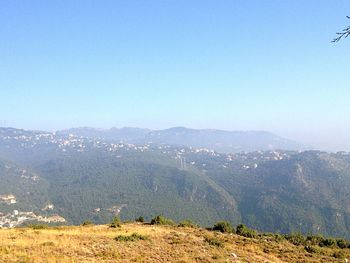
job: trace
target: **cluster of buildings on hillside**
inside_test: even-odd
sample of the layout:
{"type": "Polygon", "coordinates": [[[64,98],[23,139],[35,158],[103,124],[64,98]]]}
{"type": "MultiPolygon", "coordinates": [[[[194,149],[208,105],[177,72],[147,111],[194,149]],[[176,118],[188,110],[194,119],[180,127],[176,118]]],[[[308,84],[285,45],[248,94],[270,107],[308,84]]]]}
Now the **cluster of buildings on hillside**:
{"type": "Polygon", "coordinates": [[[7,204],[16,204],[17,202],[16,197],[12,194],[8,194],[4,195],[0,195],[0,202],[7,204]]]}
{"type": "MultiPolygon", "coordinates": [[[[61,134],[49,133],[29,132],[17,130],[14,130],[8,134],[0,134],[0,138],[6,143],[6,142],[16,141],[21,143],[23,147],[33,147],[42,144],[46,145],[51,144],[56,145],[62,152],[74,149],[80,152],[92,148],[101,148],[113,153],[121,149],[125,149],[134,150],[142,152],[150,150],[158,150],[165,154],[172,154],[175,150],[176,155],[190,153],[202,153],[214,156],[219,156],[223,154],[218,153],[212,149],[207,148],[179,147],[172,147],[168,145],[159,145],[154,147],[150,144],[138,145],[127,143],[122,141],[118,143],[109,142],[103,139],[97,138],[90,138],[79,136],[72,134],[65,135],[61,134]]],[[[250,158],[270,160],[281,160],[289,155],[287,152],[274,150],[275,151],[259,151],[246,153],[228,154],[227,155],[228,160],[240,158],[250,158]]]]}
{"type": "MultiPolygon", "coordinates": [[[[46,216],[38,215],[31,211],[25,212],[17,210],[13,210],[13,211],[9,213],[5,213],[0,211],[0,228],[10,228],[22,225],[24,223],[30,221],[42,222],[47,223],[65,223],[66,221],[62,216],[56,215],[46,216]]],[[[12,205],[17,203],[16,195],[12,194],[4,194],[0,196],[0,203],[8,205],[12,205]]],[[[44,211],[53,210],[54,206],[53,204],[48,204],[41,210],[44,211]]]]}
{"type": "Polygon", "coordinates": [[[24,223],[32,221],[34,222],[53,223],[65,223],[66,221],[64,218],[58,215],[45,216],[37,215],[33,212],[24,212],[16,210],[14,210],[10,213],[4,214],[0,212],[0,228],[11,228],[22,225],[24,223]]]}
{"type": "Polygon", "coordinates": [[[72,134],[66,135],[57,135],[54,133],[32,133],[26,132],[20,133],[20,131],[13,130],[10,134],[0,134],[0,138],[6,145],[6,143],[10,144],[12,142],[20,143],[21,146],[27,148],[31,148],[35,147],[39,145],[54,145],[63,152],[70,150],[75,150],[79,152],[83,152],[87,149],[94,148],[98,148],[103,149],[107,151],[114,152],[121,148],[125,149],[129,149],[136,150],[142,152],[149,150],[149,145],[136,145],[122,142],[118,143],[111,143],[99,138],[90,138],[78,136],[72,134]]]}
{"type": "MultiPolygon", "coordinates": [[[[242,163],[241,168],[245,170],[258,168],[259,163],[265,161],[278,160],[282,160],[290,157],[292,153],[285,151],[272,150],[270,151],[259,151],[244,153],[230,153],[226,154],[217,152],[212,149],[204,148],[180,147],[165,145],[157,145],[149,144],[139,145],[123,142],[111,142],[98,138],[88,138],[71,134],[65,135],[57,135],[54,133],[36,133],[32,134],[15,134],[11,136],[0,136],[4,140],[17,140],[23,143],[28,147],[33,147],[38,144],[51,144],[56,146],[58,150],[65,152],[72,151],[70,150],[81,152],[91,149],[98,148],[113,153],[117,153],[116,158],[123,158],[123,154],[119,154],[121,150],[128,150],[141,152],[154,151],[173,157],[174,159],[178,159],[185,164],[180,166],[186,166],[187,163],[184,158],[190,154],[204,154],[210,157],[217,157],[223,160],[222,165],[223,168],[228,168],[231,162],[238,161],[242,163]]],[[[188,164],[196,165],[197,163],[189,158],[185,158],[189,160],[188,164]]],[[[207,163],[204,162],[200,164],[203,169],[207,166],[207,163]]],[[[30,178],[34,180],[38,178],[30,178]]]]}

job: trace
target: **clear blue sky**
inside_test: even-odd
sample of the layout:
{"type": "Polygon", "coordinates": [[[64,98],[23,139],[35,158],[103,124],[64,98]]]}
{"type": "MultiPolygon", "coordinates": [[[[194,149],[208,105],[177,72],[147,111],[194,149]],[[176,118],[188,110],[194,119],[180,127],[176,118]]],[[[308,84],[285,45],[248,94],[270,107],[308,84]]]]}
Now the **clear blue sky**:
{"type": "Polygon", "coordinates": [[[20,128],[53,130],[70,127],[84,126],[107,127],[136,126],[156,129],[174,126],[185,126],[195,128],[213,128],[233,130],[267,130],[323,149],[340,150],[350,150],[350,38],[336,44],[330,43],[335,34],[350,23],[345,16],[350,14],[350,2],[346,0],[277,0],[273,1],[225,0],[139,0],[89,1],[85,0],[49,1],[27,1],[5,0],[0,2],[0,124],[20,128]]]}

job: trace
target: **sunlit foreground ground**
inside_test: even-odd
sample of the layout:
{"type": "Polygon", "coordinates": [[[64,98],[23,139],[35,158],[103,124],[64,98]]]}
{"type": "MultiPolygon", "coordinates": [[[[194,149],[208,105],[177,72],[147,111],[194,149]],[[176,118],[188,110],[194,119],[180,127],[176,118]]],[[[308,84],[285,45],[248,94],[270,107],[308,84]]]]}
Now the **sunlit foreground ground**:
{"type": "Polygon", "coordinates": [[[30,228],[6,229],[0,229],[0,262],[346,262],[346,258],[350,258],[350,249],[342,250],[341,258],[333,257],[338,249],[320,248],[314,253],[306,252],[304,246],[295,246],[285,240],[277,241],[266,238],[246,238],[233,234],[223,234],[203,229],[162,226],[156,226],[134,223],[136,224],[123,224],[121,228],[110,228],[104,225],[99,226],[61,227],[35,230],[30,228]],[[133,233],[137,233],[133,238],[129,238],[133,233]]]}

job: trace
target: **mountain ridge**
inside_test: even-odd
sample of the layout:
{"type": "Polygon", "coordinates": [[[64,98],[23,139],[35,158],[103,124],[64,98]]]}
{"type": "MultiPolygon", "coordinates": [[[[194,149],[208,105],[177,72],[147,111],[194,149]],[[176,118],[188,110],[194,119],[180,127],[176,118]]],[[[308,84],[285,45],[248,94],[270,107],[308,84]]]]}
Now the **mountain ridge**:
{"type": "Polygon", "coordinates": [[[245,151],[268,150],[280,149],[283,150],[305,150],[311,148],[292,140],[284,138],[267,131],[256,131],[252,130],[244,131],[232,131],[216,129],[196,129],[179,126],[160,130],[152,130],[143,128],[129,127],[117,128],[113,127],[109,129],[100,129],[89,127],[72,128],[72,129],[57,131],[56,134],[73,134],[78,136],[95,137],[111,140],[122,141],[133,143],[149,143],[166,144],[189,147],[200,148],[209,148],[221,152],[236,152],[245,151]]]}
{"type": "Polygon", "coordinates": [[[219,219],[228,220],[233,224],[244,223],[260,231],[269,231],[287,233],[298,231],[302,232],[335,236],[349,237],[350,211],[348,190],[350,186],[350,154],[345,152],[331,153],[316,151],[288,151],[278,150],[232,153],[221,153],[205,148],[194,148],[172,145],[148,144],[135,144],[105,140],[98,138],[87,138],[68,134],[38,133],[21,130],[0,130],[0,157],[10,161],[21,171],[32,171],[33,175],[23,176],[22,172],[13,174],[0,169],[0,195],[15,195],[18,204],[3,204],[4,213],[3,222],[10,219],[12,224],[18,222],[12,211],[17,209],[20,213],[35,212],[50,204],[54,205],[52,212],[66,219],[67,223],[80,224],[82,220],[88,219],[96,223],[106,223],[116,212],[126,221],[142,215],[147,219],[152,215],[161,213],[176,220],[186,217],[206,227],[219,219]],[[45,196],[45,200],[40,201],[36,196],[45,196]],[[34,174],[38,176],[37,180],[33,180],[34,174]],[[5,189],[13,189],[10,193],[5,189]]]}

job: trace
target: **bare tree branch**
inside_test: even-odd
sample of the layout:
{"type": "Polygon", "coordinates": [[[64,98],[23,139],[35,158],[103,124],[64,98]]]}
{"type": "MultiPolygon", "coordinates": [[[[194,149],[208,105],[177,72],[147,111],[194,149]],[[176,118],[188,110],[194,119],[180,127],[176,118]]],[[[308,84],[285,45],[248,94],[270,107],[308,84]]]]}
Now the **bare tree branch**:
{"type": "MultiPolygon", "coordinates": [[[[350,34],[350,26],[348,26],[348,27],[342,30],[342,32],[339,32],[335,33],[339,36],[335,38],[331,41],[333,42],[337,42],[341,40],[343,38],[347,38],[350,34]]],[[[350,19],[350,16],[347,16],[348,19],[350,19]]]]}

